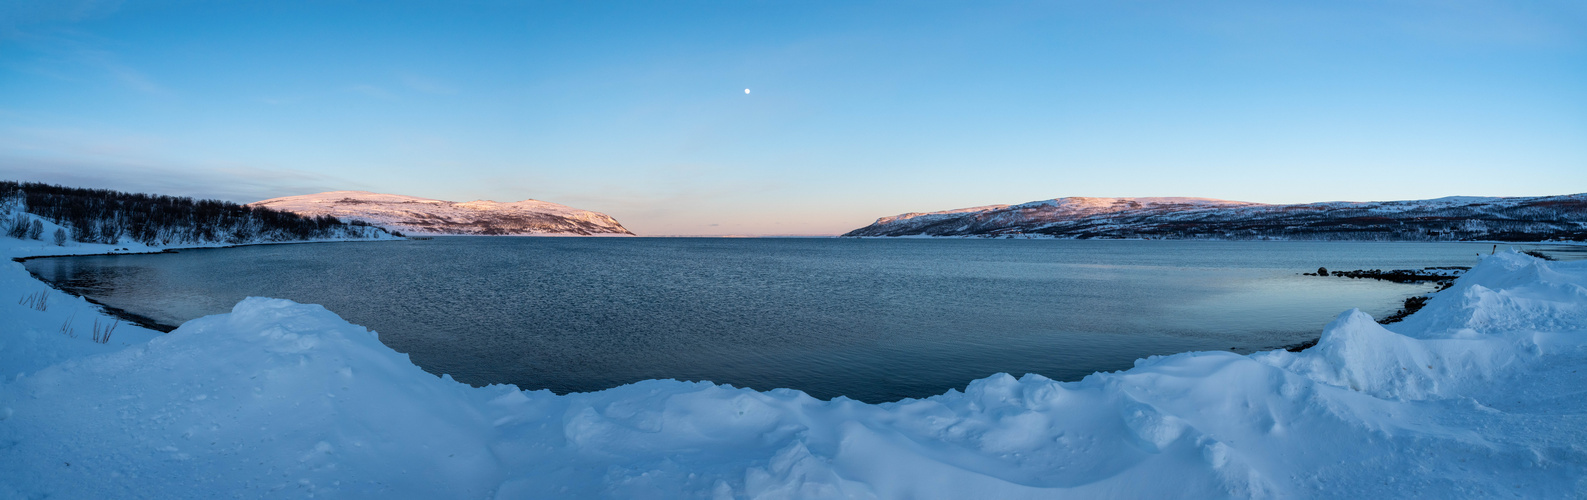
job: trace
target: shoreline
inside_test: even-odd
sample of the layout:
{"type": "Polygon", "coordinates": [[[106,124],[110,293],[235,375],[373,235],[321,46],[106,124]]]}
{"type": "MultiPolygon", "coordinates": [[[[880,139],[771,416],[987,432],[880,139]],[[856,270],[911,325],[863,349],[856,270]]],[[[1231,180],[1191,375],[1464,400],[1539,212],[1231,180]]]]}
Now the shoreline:
{"type": "MultiPolygon", "coordinates": [[[[1429,300],[1439,293],[1450,288],[1471,267],[1457,266],[1455,267],[1426,267],[1420,270],[1356,270],[1327,272],[1325,268],[1319,268],[1318,273],[1300,273],[1305,276],[1357,279],[1369,279],[1404,284],[1412,284],[1437,283],[1437,288],[1425,294],[1407,297],[1398,311],[1382,318],[1374,318],[1379,325],[1388,325],[1402,321],[1423,308],[1429,300]],[[1457,274],[1447,273],[1452,270],[1459,270],[1457,274]]],[[[1286,351],[1299,353],[1318,344],[1321,339],[1320,335],[1315,339],[1279,347],[1286,351]]]]}
{"type": "Polygon", "coordinates": [[[384,239],[324,240],[263,242],[203,246],[172,247],[145,250],[113,250],[108,252],[19,256],[9,259],[15,262],[24,264],[23,269],[32,279],[43,284],[52,290],[69,296],[76,297],[96,306],[108,316],[136,326],[166,334],[180,327],[180,325],[170,325],[124,309],[108,305],[88,296],[68,290],[28,269],[25,263],[32,260],[54,258],[115,256],[130,255],[176,254],[183,250],[225,249],[252,246],[323,243],[357,243],[407,241],[412,239],[405,237],[384,239]]]}
{"type": "Polygon", "coordinates": [[[96,253],[56,254],[22,256],[12,257],[11,261],[24,262],[35,259],[73,257],[107,256],[126,255],[145,255],[169,253],[178,253],[183,250],[221,249],[254,246],[325,243],[356,243],[402,241],[410,241],[414,238],[402,237],[385,239],[312,240],[242,243],[207,246],[188,246],[155,248],[145,246],[149,251],[135,250],[113,250],[108,252],[96,253]]]}
{"type": "MultiPolygon", "coordinates": [[[[1491,240],[1387,240],[1365,239],[1293,239],[1265,238],[1238,239],[1216,238],[1091,238],[1063,237],[1035,234],[1009,235],[936,235],[915,234],[891,236],[810,236],[810,238],[825,238],[867,240],[1030,240],[1092,241],[1154,241],[1177,242],[1280,242],[1325,243],[1333,242],[1348,243],[1471,243],[1509,245],[1538,245],[1587,246],[1587,241],[1561,240],[1553,241],[1549,240],[1537,241],[1533,240],[1517,241],[1491,240]]],[[[717,236],[687,236],[685,237],[717,238],[717,236]]],[[[799,238],[802,236],[792,236],[788,238],[799,238]]]]}
{"type": "MultiPolygon", "coordinates": [[[[192,481],[164,481],[168,477],[219,477],[209,496],[256,496],[310,480],[317,496],[401,495],[530,497],[543,491],[604,492],[638,483],[637,495],[660,488],[700,497],[728,489],[749,498],[770,490],[723,484],[746,476],[798,487],[808,478],[850,477],[858,486],[912,484],[934,477],[970,484],[962,495],[1007,497],[1096,496],[1160,476],[1209,481],[1193,496],[1231,496],[1219,479],[1229,471],[1285,481],[1261,486],[1278,497],[1402,485],[1384,496],[1413,496],[1454,479],[1491,482],[1466,470],[1492,475],[1491,491],[1456,483],[1434,495],[1513,494],[1511,483],[1525,482],[1538,497],[1569,496],[1581,469],[1564,443],[1547,462],[1525,462],[1572,424],[1572,389],[1584,384],[1581,297],[1571,292],[1587,281],[1587,261],[1546,265],[1524,256],[1501,254],[1483,263],[1456,288],[1496,300],[1436,300],[1401,332],[1385,330],[1357,311],[1331,322],[1319,347],[1300,354],[1279,350],[1245,355],[1214,351],[1151,356],[1125,369],[1066,383],[1035,375],[994,374],[926,398],[874,405],[843,398],[820,401],[798,390],[756,390],[704,382],[653,379],[595,392],[558,394],[506,385],[471,387],[421,369],[360,326],[319,307],[260,297],[241,302],[234,312],[196,320],[176,334],[134,349],[62,338],[51,330],[71,310],[18,314],[18,341],[39,347],[11,352],[19,375],[0,385],[9,446],[0,459],[18,477],[2,485],[34,497],[104,497],[107,491],[139,491],[154,496],[192,495],[192,481]],[[1063,482],[1028,485],[1027,470],[1046,475],[1053,463],[1106,462],[1141,472],[1130,477],[1087,469],[1063,482]],[[1450,338],[1448,326],[1507,313],[1500,326],[1450,338]],[[1256,459],[1206,462],[1209,453],[1256,459]],[[692,468],[677,469],[678,456],[690,457],[692,468]],[[908,465],[877,470],[875,462],[908,465]],[[765,472],[777,460],[793,465],[765,472]],[[433,471],[421,478],[401,471],[433,471]]],[[[1186,495],[1177,482],[1139,496],[1186,495]]],[[[12,274],[13,291],[34,291],[38,286],[12,274]]],[[[137,329],[141,340],[161,335],[137,329]]]]}
{"type": "MultiPolygon", "coordinates": [[[[324,496],[531,497],[545,491],[639,496],[659,488],[702,497],[725,491],[747,498],[805,487],[807,479],[848,476],[857,497],[894,484],[889,496],[920,495],[909,486],[935,477],[969,486],[941,498],[1095,496],[1162,476],[1210,484],[1194,496],[1230,496],[1220,479],[1229,472],[1287,481],[1260,485],[1275,497],[1404,485],[1386,496],[1423,494],[1453,478],[1498,485],[1478,493],[1512,494],[1511,483],[1524,480],[1539,497],[1570,496],[1579,467],[1568,453],[1542,463],[1524,462],[1571,423],[1571,389],[1587,383],[1587,352],[1579,335],[1583,298],[1570,292],[1587,283],[1587,262],[1545,263],[1509,253],[1487,258],[1455,288],[1502,300],[1464,301],[1460,295],[1440,298],[1395,331],[1386,330],[1358,311],[1347,311],[1324,328],[1322,343],[1303,353],[1202,351],[1144,357],[1131,366],[1070,381],[997,372],[930,396],[876,404],[846,398],[818,399],[796,389],[753,389],[703,381],[650,379],[597,391],[560,393],[505,384],[474,387],[421,368],[363,327],[319,306],[251,297],[229,312],[194,320],[172,335],[126,326],[108,346],[88,341],[88,321],[106,319],[98,306],[66,298],[46,313],[13,306],[5,351],[11,373],[0,385],[4,468],[17,471],[0,489],[35,497],[105,497],[124,490],[173,497],[193,495],[193,483],[163,478],[214,477],[207,496],[324,496]],[[1047,475],[1054,463],[1109,462],[1140,472],[1131,477],[1086,468],[1058,483],[1031,483],[1025,470],[1047,475]],[[1502,319],[1501,326],[1449,339],[1447,328],[1478,317],[1502,319]],[[54,330],[74,312],[82,335],[66,338],[54,330]],[[1471,464],[1492,476],[1471,478],[1471,464]],[[288,490],[307,481],[317,489],[288,490]],[[907,465],[877,470],[872,463],[907,465]]],[[[0,283],[11,293],[48,289],[26,274],[9,274],[0,283]]],[[[1185,496],[1185,487],[1172,484],[1139,496],[1185,496]]],[[[1457,497],[1477,490],[1462,482],[1433,493],[1457,497]]]]}
{"type": "MultiPolygon", "coordinates": [[[[1364,270],[1334,271],[1323,277],[1333,278],[1368,279],[1406,284],[1439,283],[1439,287],[1427,293],[1405,298],[1399,310],[1382,318],[1376,318],[1377,322],[1385,325],[1399,322],[1422,308],[1428,300],[1438,293],[1449,288],[1470,267],[1452,268],[1434,266],[1416,270],[1364,270]],[[1458,268],[1461,274],[1449,274],[1440,272],[1458,268]]],[[[62,254],[14,257],[10,260],[21,263],[36,259],[98,256],[172,254],[185,250],[219,249],[268,245],[318,243],[342,243],[429,240],[431,235],[384,239],[265,242],[208,246],[176,247],[147,251],[114,251],[102,253],[62,254]]],[[[146,316],[100,302],[88,296],[67,290],[27,269],[30,277],[56,291],[82,299],[98,307],[111,317],[145,328],[163,333],[169,333],[182,326],[167,324],[146,316]]],[[[1318,337],[1298,343],[1250,349],[1249,353],[1277,350],[1300,352],[1320,342],[1320,332],[1318,337]]],[[[1481,242],[1424,241],[1354,241],[1330,240],[1355,243],[1485,243],[1481,242]]],[[[975,237],[849,237],[856,239],[969,239],[975,237]]],[[[1198,241],[1221,242],[1250,241],[1297,241],[1293,240],[1160,240],[1165,241],[1198,241]]],[[[1109,239],[1104,241],[1160,241],[1147,239],[1109,239]]],[[[442,236],[483,237],[487,235],[440,235],[442,236]]],[[[1238,354],[1249,349],[1231,349],[1227,350],[1238,354]]],[[[1319,276],[1315,273],[1300,272],[1301,275],[1319,276]]],[[[511,237],[534,237],[513,234],[511,237]]],[[[631,238],[645,238],[645,236],[627,236],[631,238]]],[[[1005,239],[1001,238],[977,238],[982,239],[1005,239]]],[[[1558,243],[1535,243],[1543,245],[1558,243]]],[[[1061,238],[1040,238],[1054,240],[1061,238]]]]}
{"type": "Polygon", "coordinates": [[[51,282],[43,279],[30,271],[29,275],[48,286],[53,290],[71,296],[83,299],[87,302],[96,306],[108,316],[136,326],[159,332],[163,334],[172,332],[179,327],[165,324],[144,316],[119,308],[107,305],[92,298],[63,289],[51,282]]]}

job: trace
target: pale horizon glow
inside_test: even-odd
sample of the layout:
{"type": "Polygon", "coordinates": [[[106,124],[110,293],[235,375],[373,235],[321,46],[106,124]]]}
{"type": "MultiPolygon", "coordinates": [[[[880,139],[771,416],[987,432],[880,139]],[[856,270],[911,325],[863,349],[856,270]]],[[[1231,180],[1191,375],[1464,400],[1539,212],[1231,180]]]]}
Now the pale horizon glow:
{"type": "Polygon", "coordinates": [[[990,4],[887,2],[448,3],[50,2],[27,0],[0,8],[0,178],[250,202],[332,190],[360,190],[456,201],[537,199],[607,213],[640,235],[831,235],[861,227],[882,216],[1069,197],[1201,197],[1264,203],[1409,200],[1457,196],[1538,196],[1587,192],[1587,8],[1571,1],[1512,4],[1417,1],[1145,3],[1021,2],[990,4]]]}

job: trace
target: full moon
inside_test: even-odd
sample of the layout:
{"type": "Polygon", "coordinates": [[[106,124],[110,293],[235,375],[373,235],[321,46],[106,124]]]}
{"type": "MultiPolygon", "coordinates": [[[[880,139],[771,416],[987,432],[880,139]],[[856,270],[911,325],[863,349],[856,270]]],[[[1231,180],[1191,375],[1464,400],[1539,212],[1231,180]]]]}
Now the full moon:
{"type": "Polygon", "coordinates": [[[750,94],[751,93],[750,89],[744,89],[744,93],[746,94],[750,94]]]}

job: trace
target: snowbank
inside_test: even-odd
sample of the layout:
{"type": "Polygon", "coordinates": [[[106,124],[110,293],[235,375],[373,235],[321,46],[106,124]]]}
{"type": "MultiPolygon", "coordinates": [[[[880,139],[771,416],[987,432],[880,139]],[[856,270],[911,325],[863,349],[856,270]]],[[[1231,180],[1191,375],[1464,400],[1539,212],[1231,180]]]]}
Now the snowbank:
{"type": "MultiPolygon", "coordinates": [[[[125,238],[115,245],[69,241],[63,246],[56,245],[47,237],[43,240],[17,239],[0,236],[0,309],[4,314],[0,316],[0,380],[9,380],[21,373],[31,372],[69,358],[119,349],[148,341],[161,333],[119,321],[105,314],[101,308],[81,298],[62,293],[32,278],[23,265],[13,259],[52,256],[148,253],[159,253],[171,248],[214,248],[238,246],[239,243],[213,242],[165,247],[147,245],[125,238]],[[34,294],[43,296],[43,310],[12,302],[34,294]],[[109,341],[104,343],[91,342],[97,320],[99,327],[109,330],[114,325],[109,341]]],[[[398,240],[403,238],[381,232],[370,238],[338,238],[275,242],[257,240],[243,244],[282,244],[398,240]]],[[[43,234],[48,235],[64,227],[32,214],[24,214],[42,224],[43,234]]],[[[16,207],[0,207],[0,218],[10,218],[16,207]]]]}
{"type": "MultiPolygon", "coordinates": [[[[318,306],[264,298],[247,298],[229,313],[193,320],[173,332],[109,352],[60,348],[62,362],[6,367],[0,396],[0,497],[330,497],[339,498],[925,498],[1510,497],[1557,498],[1587,495],[1587,415],[1587,322],[1587,262],[1547,263],[1514,253],[1491,256],[1409,319],[1386,330],[1360,311],[1347,311],[1325,329],[1318,346],[1302,353],[1197,352],[1139,360],[1133,369],[1061,384],[1037,375],[988,377],[937,397],[874,405],[843,399],[820,401],[792,389],[762,392],[704,383],[652,380],[599,392],[561,396],[507,386],[476,388],[427,374],[379,342],[376,335],[318,306]]],[[[6,350],[20,342],[59,347],[83,340],[22,334],[35,322],[8,303],[27,283],[0,282],[6,350]]]]}

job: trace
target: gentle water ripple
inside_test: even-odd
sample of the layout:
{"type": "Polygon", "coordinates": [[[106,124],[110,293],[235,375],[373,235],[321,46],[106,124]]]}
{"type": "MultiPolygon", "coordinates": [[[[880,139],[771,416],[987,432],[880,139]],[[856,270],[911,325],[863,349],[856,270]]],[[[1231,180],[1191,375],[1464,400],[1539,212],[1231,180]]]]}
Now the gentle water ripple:
{"type": "Polygon", "coordinates": [[[29,270],[76,293],[169,324],[226,311],[245,296],[268,296],[321,304],[351,321],[381,332],[381,340],[425,368],[472,384],[507,383],[562,392],[596,390],[650,378],[705,380],[763,389],[790,387],[824,398],[841,395],[872,402],[933,395],[996,372],[1033,373],[1070,381],[1095,371],[1125,369],[1138,357],[1194,350],[1271,348],[1315,338],[1326,321],[1352,306],[1380,316],[1396,310],[1402,298],[1426,292],[1429,287],[1298,275],[1321,266],[1339,269],[1471,265],[1489,244],[1419,243],[608,238],[452,238],[421,241],[284,245],[182,251],[176,255],[91,256],[28,261],[29,270]]]}

